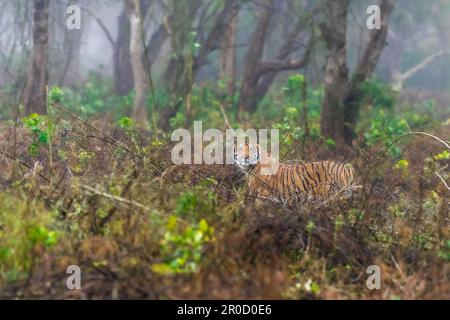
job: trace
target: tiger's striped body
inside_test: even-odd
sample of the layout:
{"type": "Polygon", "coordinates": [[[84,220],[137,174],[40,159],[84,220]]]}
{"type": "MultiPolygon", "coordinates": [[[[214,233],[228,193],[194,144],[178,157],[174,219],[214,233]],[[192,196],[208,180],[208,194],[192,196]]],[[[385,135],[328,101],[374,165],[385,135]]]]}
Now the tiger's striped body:
{"type": "Polygon", "coordinates": [[[286,203],[320,202],[336,198],[340,199],[349,197],[351,187],[354,181],[354,170],[351,165],[330,161],[322,161],[309,163],[293,162],[279,163],[277,172],[272,175],[267,175],[261,174],[261,169],[265,166],[259,163],[248,173],[248,184],[250,193],[256,196],[286,203]]]}
{"type": "MultiPolygon", "coordinates": [[[[300,162],[280,162],[265,151],[260,149],[257,143],[246,142],[234,144],[234,163],[239,168],[238,172],[246,174],[249,190],[251,195],[258,197],[291,204],[308,202],[317,203],[323,203],[348,198],[351,194],[351,190],[358,187],[353,185],[355,174],[354,169],[351,165],[332,161],[323,161],[306,163],[300,162]]],[[[220,175],[220,168],[225,166],[218,165],[214,166],[210,165],[193,166],[189,165],[175,165],[170,167],[162,174],[161,183],[176,173],[182,173],[182,176],[190,176],[203,178],[220,175]]]]}

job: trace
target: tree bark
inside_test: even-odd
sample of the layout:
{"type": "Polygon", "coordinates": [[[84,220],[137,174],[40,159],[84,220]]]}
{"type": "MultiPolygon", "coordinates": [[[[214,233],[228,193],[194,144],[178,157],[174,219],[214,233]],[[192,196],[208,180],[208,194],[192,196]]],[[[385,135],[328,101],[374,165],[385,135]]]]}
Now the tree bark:
{"type": "Polygon", "coordinates": [[[382,0],[380,5],[381,19],[381,29],[377,30],[377,29],[370,31],[370,37],[361,60],[353,77],[346,97],[344,101],[345,106],[344,121],[344,134],[345,142],[350,145],[356,136],[355,131],[355,126],[359,116],[359,111],[364,98],[364,92],[361,91],[361,84],[369,79],[373,73],[383,50],[386,45],[386,41],[388,30],[389,19],[394,7],[395,0],[382,0]]]}
{"type": "Polygon", "coordinates": [[[219,76],[221,80],[225,82],[226,86],[226,92],[229,97],[232,97],[234,94],[235,85],[236,69],[236,45],[237,31],[238,17],[236,13],[234,17],[231,21],[226,28],[223,41],[222,42],[222,47],[220,51],[219,76]]]}
{"type": "MultiPolygon", "coordinates": [[[[169,34],[171,46],[171,59],[165,72],[164,77],[164,82],[172,94],[170,103],[162,111],[160,115],[160,128],[164,130],[170,130],[169,120],[176,114],[183,102],[185,103],[189,113],[189,102],[193,81],[199,71],[207,62],[207,56],[212,52],[218,49],[223,38],[226,27],[239,9],[238,0],[229,0],[225,2],[223,7],[217,12],[205,38],[190,39],[192,26],[192,22],[199,9],[200,2],[196,1],[187,1],[171,0],[172,13],[168,16],[166,24],[167,30],[169,34]],[[192,41],[201,41],[198,52],[192,49],[192,41]]],[[[204,28],[203,24],[197,28],[204,28]]],[[[196,32],[199,34],[204,32],[196,32]]]]}
{"type": "MultiPolygon", "coordinates": [[[[64,85],[74,86],[80,79],[80,60],[82,33],[82,28],[78,30],[76,29],[70,30],[64,26],[64,41],[63,48],[66,58],[66,59],[58,84],[61,88],[64,85]]],[[[80,2],[75,0],[71,0],[67,3],[70,5],[79,3],[80,2]]],[[[66,17],[65,6],[64,8],[64,22],[66,17]]]]}
{"type": "MultiPolygon", "coordinates": [[[[113,77],[114,81],[114,92],[118,95],[122,96],[128,94],[134,87],[134,82],[130,51],[130,42],[131,34],[130,23],[125,4],[123,10],[118,18],[118,34],[115,43],[113,56],[114,66],[113,77]]],[[[146,14],[151,4],[152,0],[140,0],[140,9],[141,15],[146,14]]],[[[143,17],[141,17],[141,23],[143,23],[143,17]]]]}
{"type": "Polygon", "coordinates": [[[158,28],[153,34],[147,46],[147,58],[149,62],[149,66],[152,67],[157,58],[160,52],[163,45],[168,38],[169,36],[165,25],[161,24],[158,28]]]}
{"type": "Polygon", "coordinates": [[[46,103],[46,87],[48,84],[48,35],[49,13],[49,0],[34,0],[33,25],[33,47],[31,57],[31,68],[29,69],[28,78],[24,95],[24,103],[27,114],[32,113],[46,114],[47,110],[46,103]]]}
{"type": "Polygon", "coordinates": [[[324,0],[325,13],[324,21],[320,26],[327,50],[324,78],[324,95],[322,103],[321,129],[324,137],[333,139],[338,143],[344,143],[351,144],[355,136],[354,127],[359,115],[359,110],[364,98],[364,93],[360,88],[361,83],[367,81],[374,71],[386,42],[389,18],[394,6],[394,0],[382,0],[380,5],[381,13],[381,29],[371,31],[369,40],[355,73],[350,82],[347,61],[347,17],[349,0],[324,0]]]}
{"type": "Polygon", "coordinates": [[[271,22],[270,22],[273,11],[273,6],[276,1],[267,0],[258,21],[247,51],[244,62],[245,69],[241,85],[238,106],[238,118],[245,112],[254,112],[260,101],[265,95],[279,72],[282,71],[299,69],[303,67],[307,64],[313,44],[313,38],[310,34],[310,39],[301,59],[289,59],[290,54],[300,49],[296,41],[301,33],[305,28],[306,21],[300,18],[296,22],[290,32],[285,36],[285,40],[280,47],[276,56],[273,60],[263,61],[264,53],[264,49],[268,40],[268,32],[271,22]]]}
{"type": "Polygon", "coordinates": [[[143,39],[143,30],[140,0],[126,0],[126,9],[130,26],[130,45],[129,49],[131,57],[132,70],[135,87],[135,95],[132,116],[138,126],[142,128],[145,128],[147,124],[147,119],[146,96],[149,86],[149,79],[144,64],[145,55],[143,39]]]}
{"type": "Polygon", "coordinates": [[[240,96],[238,106],[238,116],[241,116],[245,112],[251,112],[255,110],[257,101],[253,98],[256,94],[257,87],[259,78],[256,71],[259,70],[259,66],[264,54],[265,41],[273,12],[273,8],[274,0],[268,0],[264,3],[264,7],[260,13],[255,31],[253,33],[244,61],[244,65],[245,67],[240,90],[240,96]]]}
{"type": "Polygon", "coordinates": [[[121,96],[128,94],[134,87],[134,82],[132,70],[130,51],[130,24],[126,10],[126,5],[124,5],[124,9],[117,19],[118,19],[118,33],[113,54],[114,66],[113,76],[114,80],[114,93],[121,96]]]}
{"type": "Polygon", "coordinates": [[[344,100],[347,94],[348,88],[348,84],[347,49],[347,44],[346,40],[347,30],[347,24],[348,0],[326,0],[323,6],[328,9],[325,14],[324,21],[320,26],[321,31],[326,47],[327,51],[324,74],[324,95],[322,105],[321,125],[322,135],[326,138],[332,138],[338,143],[344,142],[344,100]]]}

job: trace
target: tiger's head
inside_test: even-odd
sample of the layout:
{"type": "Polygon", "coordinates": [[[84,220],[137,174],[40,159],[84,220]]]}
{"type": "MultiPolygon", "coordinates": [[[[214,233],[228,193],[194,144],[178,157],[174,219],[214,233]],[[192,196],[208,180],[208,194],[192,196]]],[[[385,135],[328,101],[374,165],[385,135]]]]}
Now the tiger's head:
{"type": "Polygon", "coordinates": [[[278,157],[274,157],[263,148],[256,143],[251,140],[249,141],[245,140],[245,142],[237,141],[234,145],[234,164],[238,166],[242,171],[247,174],[254,169],[257,170],[258,174],[267,175],[272,175],[278,172],[280,161],[279,163],[278,157]],[[255,169],[256,165],[258,168],[255,169]]]}
{"type": "Polygon", "coordinates": [[[245,142],[236,142],[234,145],[234,163],[241,169],[246,172],[253,169],[260,161],[260,153],[259,146],[255,143],[245,140],[245,142]]]}

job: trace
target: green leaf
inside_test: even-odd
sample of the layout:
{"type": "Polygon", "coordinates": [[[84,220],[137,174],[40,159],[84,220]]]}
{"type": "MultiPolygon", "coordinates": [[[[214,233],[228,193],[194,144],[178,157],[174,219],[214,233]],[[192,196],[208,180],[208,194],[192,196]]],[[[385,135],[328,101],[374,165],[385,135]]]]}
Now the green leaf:
{"type": "Polygon", "coordinates": [[[59,103],[63,98],[64,94],[62,89],[56,86],[54,87],[52,87],[49,93],[49,100],[50,102],[59,103]]]}
{"type": "Polygon", "coordinates": [[[40,132],[39,136],[38,140],[39,138],[39,141],[45,144],[47,144],[49,140],[48,138],[48,134],[45,132],[40,132]]]}
{"type": "Polygon", "coordinates": [[[325,139],[327,140],[325,141],[327,146],[330,147],[334,147],[336,146],[336,142],[331,138],[327,138],[329,139],[325,139]]]}
{"type": "Polygon", "coordinates": [[[130,129],[134,127],[134,123],[133,119],[132,119],[128,117],[122,117],[118,122],[119,127],[123,129],[130,129]]]}
{"type": "Polygon", "coordinates": [[[437,160],[446,160],[450,159],[450,152],[448,150],[444,150],[444,151],[440,153],[433,157],[437,160]]]}
{"type": "Polygon", "coordinates": [[[29,152],[32,157],[36,157],[38,153],[39,148],[37,143],[36,142],[32,142],[34,143],[31,143],[28,149],[29,152]]]}
{"type": "Polygon", "coordinates": [[[201,219],[201,221],[199,223],[199,229],[202,233],[207,234],[209,231],[209,226],[206,220],[205,219],[201,219]]]}
{"type": "Polygon", "coordinates": [[[408,160],[404,159],[402,159],[398,161],[395,166],[396,169],[407,169],[409,165],[409,164],[408,160]]]}

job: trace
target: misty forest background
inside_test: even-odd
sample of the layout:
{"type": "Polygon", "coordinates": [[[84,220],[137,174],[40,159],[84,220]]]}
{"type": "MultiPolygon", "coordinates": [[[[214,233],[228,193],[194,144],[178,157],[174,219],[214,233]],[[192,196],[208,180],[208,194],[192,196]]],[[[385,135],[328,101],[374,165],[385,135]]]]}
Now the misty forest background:
{"type": "Polygon", "coordinates": [[[450,298],[449,162],[450,158],[450,1],[441,0],[319,0],[77,0],[1,0],[0,9],[0,298],[121,298],[172,299],[176,298],[321,299],[397,299],[450,298]],[[168,181],[161,181],[161,173],[170,166],[171,132],[177,128],[191,128],[195,120],[203,120],[203,128],[280,128],[280,153],[284,160],[309,161],[331,159],[354,164],[361,187],[349,200],[317,207],[309,204],[295,206],[256,200],[247,193],[245,178],[233,165],[187,166],[168,181]],[[67,266],[76,265],[82,269],[82,290],[67,290],[67,266]],[[381,30],[368,30],[366,8],[373,3],[381,6],[381,30]],[[67,7],[74,3],[81,9],[81,30],[66,28],[67,7]],[[382,274],[380,291],[367,289],[367,266],[378,265],[382,274]]]}

